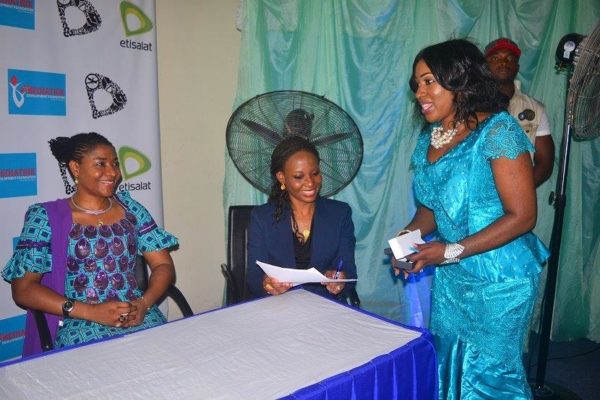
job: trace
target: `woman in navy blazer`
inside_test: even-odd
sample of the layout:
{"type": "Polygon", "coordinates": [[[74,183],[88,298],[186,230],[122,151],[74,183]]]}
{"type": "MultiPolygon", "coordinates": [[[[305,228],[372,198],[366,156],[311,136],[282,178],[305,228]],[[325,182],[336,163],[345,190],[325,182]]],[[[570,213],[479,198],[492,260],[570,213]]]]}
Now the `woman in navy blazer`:
{"type": "MultiPolygon", "coordinates": [[[[276,295],[283,293],[291,287],[290,283],[278,281],[264,274],[255,261],[260,261],[287,268],[307,268],[314,267],[327,276],[333,277],[340,262],[343,266],[338,278],[356,278],[356,269],[354,257],[355,245],[354,228],[349,205],[343,202],[322,198],[318,194],[322,179],[319,167],[319,154],[314,146],[302,136],[290,136],[279,143],[273,152],[271,159],[271,171],[274,181],[268,203],[254,208],[252,212],[248,238],[248,260],[247,283],[250,290],[255,296],[276,295]]],[[[303,284],[305,289],[321,294],[336,297],[351,286],[333,283],[325,284],[303,284]]]]}

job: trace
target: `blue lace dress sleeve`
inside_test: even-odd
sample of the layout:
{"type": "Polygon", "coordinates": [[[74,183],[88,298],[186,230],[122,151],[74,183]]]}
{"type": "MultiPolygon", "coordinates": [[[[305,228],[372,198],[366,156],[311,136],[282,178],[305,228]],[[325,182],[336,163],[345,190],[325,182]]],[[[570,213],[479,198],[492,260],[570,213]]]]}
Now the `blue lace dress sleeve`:
{"type": "Polygon", "coordinates": [[[51,232],[46,211],[40,204],[34,204],[29,207],[25,215],[24,225],[13,255],[4,268],[2,272],[2,277],[9,282],[22,277],[28,272],[43,274],[52,271],[52,260],[50,248],[51,232]]]}
{"type": "Polygon", "coordinates": [[[514,159],[521,154],[525,152],[533,152],[534,148],[515,119],[506,114],[500,114],[496,119],[495,124],[490,124],[488,129],[484,132],[484,137],[481,143],[481,153],[487,160],[503,157],[514,159]]]}

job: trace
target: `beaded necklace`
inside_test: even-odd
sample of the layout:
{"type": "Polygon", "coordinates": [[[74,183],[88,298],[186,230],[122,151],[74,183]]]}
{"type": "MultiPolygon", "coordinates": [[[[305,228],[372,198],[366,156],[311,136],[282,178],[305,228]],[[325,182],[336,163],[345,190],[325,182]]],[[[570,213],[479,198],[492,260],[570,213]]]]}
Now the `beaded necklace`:
{"type": "Polygon", "coordinates": [[[451,142],[453,138],[458,132],[458,128],[457,127],[447,130],[440,126],[433,128],[431,134],[431,139],[430,143],[434,148],[439,149],[445,145],[451,142]]]}

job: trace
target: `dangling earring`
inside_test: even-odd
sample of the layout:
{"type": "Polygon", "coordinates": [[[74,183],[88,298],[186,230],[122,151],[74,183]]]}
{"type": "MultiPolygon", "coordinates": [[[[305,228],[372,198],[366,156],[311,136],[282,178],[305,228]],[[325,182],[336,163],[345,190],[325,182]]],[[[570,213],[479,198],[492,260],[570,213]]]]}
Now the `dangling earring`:
{"type": "Polygon", "coordinates": [[[286,188],[285,184],[282,183],[280,187],[280,188],[282,191],[286,190],[286,188]]]}
{"type": "Polygon", "coordinates": [[[78,181],[79,182],[77,177],[75,177],[74,180],[75,185],[78,185],[78,181]]]}

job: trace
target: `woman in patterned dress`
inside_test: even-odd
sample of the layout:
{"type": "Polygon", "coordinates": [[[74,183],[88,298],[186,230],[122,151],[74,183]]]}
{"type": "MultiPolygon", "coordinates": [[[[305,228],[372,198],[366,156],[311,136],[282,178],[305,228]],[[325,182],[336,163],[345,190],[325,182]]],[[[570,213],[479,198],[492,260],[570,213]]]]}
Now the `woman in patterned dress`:
{"type": "Polygon", "coordinates": [[[415,246],[419,251],[408,257],[415,265],[409,273],[420,272],[426,265],[436,265],[432,289],[432,307],[430,328],[434,336],[438,359],[439,399],[530,399],[532,395],[527,383],[522,358],[525,337],[535,298],[542,264],[549,252],[531,231],[536,224],[536,195],[530,154],[533,147],[516,121],[505,110],[507,102],[486,66],[486,60],[476,46],[465,40],[456,39],[430,46],[422,50],[415,58],[410,86],[415,94],[418,110],[427,123],[420,135],[412,159],[414,171],[414,191],[418,204],[416,215],[405,229],[412,230],[419,228],[424,236],[436,230],[441,239],[415,246]]]}
{"type": "MultiPolygon", "coordinates": [[[[26,213],[24,226],[14,253],[2,272],[3,278],[10,282],[15,303],[23,308],[40,310],[46,314],[55,347],[65,347],[155,326],[165,322],[165,318],[156,305],[174,279],[174,266],[169,250],[179,244],[175,237],[157,226],[149,212],[126,192],[114,193],[121,179],[118,158],[114,147],[104,136],[91,132],[53,139],[49,142],[52,153],[57,158],[67,193],[73,195],[69,198],[30,206],[26,213]],[[137,256],[142,254],[151,271],[146,291],[142,293],[137,286],[134,270],[137,256]],[[76,186],[71,186],[67,177],[67,170],[76,186]]],[[[28,312],[23,356],[40,351],[36,330],[32,317],[28,312]]]]}

